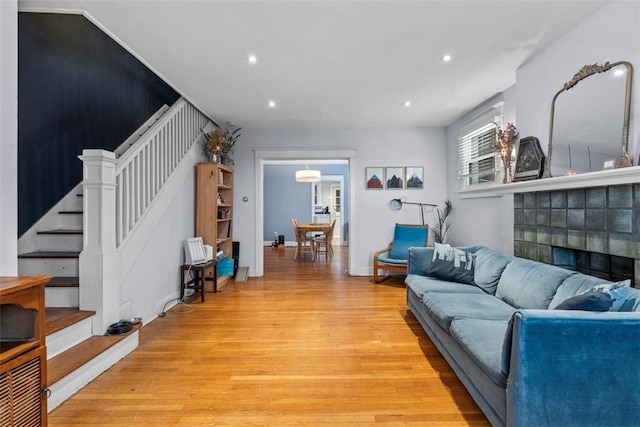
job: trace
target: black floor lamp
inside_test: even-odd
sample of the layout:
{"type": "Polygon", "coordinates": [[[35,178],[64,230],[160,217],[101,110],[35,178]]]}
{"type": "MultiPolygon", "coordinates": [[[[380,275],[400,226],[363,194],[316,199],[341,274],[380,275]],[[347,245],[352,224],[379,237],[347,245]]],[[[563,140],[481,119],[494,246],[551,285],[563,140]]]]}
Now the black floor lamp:
{"type": "Polygon", "coordinates": [[[422,225],[425,225],[424,214],[424,206],[434,207],[438,206],[434,204],[422,203],[412,202],[408,202],[398,198],[392,200],[390,200],[389,205],[392,210],[397,211],[401,210],[404,204],[416,205],[420,206],[421,217],[422,221],[422,225]]]}

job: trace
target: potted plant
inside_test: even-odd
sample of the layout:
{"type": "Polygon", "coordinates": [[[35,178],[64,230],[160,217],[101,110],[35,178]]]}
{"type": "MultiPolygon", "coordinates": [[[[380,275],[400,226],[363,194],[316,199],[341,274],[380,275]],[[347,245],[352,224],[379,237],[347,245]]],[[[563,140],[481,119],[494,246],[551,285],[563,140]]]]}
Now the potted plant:
{"type": "Polygon", "coordinates": [[[233,165],[233,160],[230,156],[233,152],[233,147],[241,135],[239,132],[242,128],[237,128],[232,131],[228,129],[221,129],[219,128],[212,132],[204,134],[205,140],[205,148],[210,158],[210,161],[216,163],[220,162],[224,164],[229,164],[233,165]]]}
{"type": "Polygon", "coordinates": [[[447,232],[449,228],[449,224],[447,222],[448,217],[453,209],[450,200],[447,199],[445,202],[445,206],[443,210],[437,209],[437,214],[438,218],[436,223],[433,228],[434,239],[436,243],[444,243],[444,239],[447,232]]]}

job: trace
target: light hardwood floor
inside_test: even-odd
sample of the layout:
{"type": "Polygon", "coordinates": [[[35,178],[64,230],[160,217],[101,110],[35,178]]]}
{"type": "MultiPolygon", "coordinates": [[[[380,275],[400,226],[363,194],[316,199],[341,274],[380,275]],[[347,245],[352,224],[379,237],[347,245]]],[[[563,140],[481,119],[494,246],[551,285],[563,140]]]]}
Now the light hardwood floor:
{"type": "Polygon", "coordinates": [[[348,277],[344,272],[346,265],[346,248],[337,247],[333,262],[293,261],[293,248],[265,248],[265,277],[249,278],[248,282],[226,284],[218,294],[208,293],[204,304],[194,300],[190,313],[185,306],[170,312],[141,329],[139,348],[49,414],[49,426],[417,426],[489,426],[488,422],[406,307],[405,290],[401,280],[394,278],[375,286],[368,277],[348,277]]]}

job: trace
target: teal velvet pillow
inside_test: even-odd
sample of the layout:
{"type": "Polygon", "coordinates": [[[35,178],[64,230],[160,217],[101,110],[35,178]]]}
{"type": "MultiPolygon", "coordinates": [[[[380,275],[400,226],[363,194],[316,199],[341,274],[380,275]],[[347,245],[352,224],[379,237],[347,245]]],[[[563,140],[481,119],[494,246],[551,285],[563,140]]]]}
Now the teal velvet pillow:
{"type": "Polygon", "coordinates": [[[630,280],[628,279],[623,281],[612,283],[607,283],[594,286],[581,294],[585,294],[591,292],[601,292],[609,295],[611,299],[611,306],[608,311],[619,311],[626,299],[629,292],[630,284],[630,280]]]}
{"type": "Polygon", "coordinates": [[[475,285],[474,276],[475,254],[470,253],[447,245],[436,243],[431,264],[425,273],[426,275],[449,281],[468,284],[475,285]]]}
{"type": "Polygon", "coordinates": [[[565,300],[556,307],[555,310],[578,310],[600,312],[608,311],[612,305],[612,298],[608,293],[596,291],[592,291],[584,293],[569,298],[565,300]]]}

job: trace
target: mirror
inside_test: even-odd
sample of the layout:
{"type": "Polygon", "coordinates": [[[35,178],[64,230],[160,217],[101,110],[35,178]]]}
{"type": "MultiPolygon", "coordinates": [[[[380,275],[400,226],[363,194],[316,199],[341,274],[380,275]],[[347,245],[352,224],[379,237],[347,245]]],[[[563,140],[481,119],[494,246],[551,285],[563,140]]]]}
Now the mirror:
{"type": "Polygon", "coordinates": [[[600,170],[612,167],[625,167],[631,165],[628,149],[628,135],[630,111],[632,67],[629,62],[621,61],[613,63],[586,65],[556,93],[552,101],[547,161],[543,177],[566,175],[600,170]]]}

